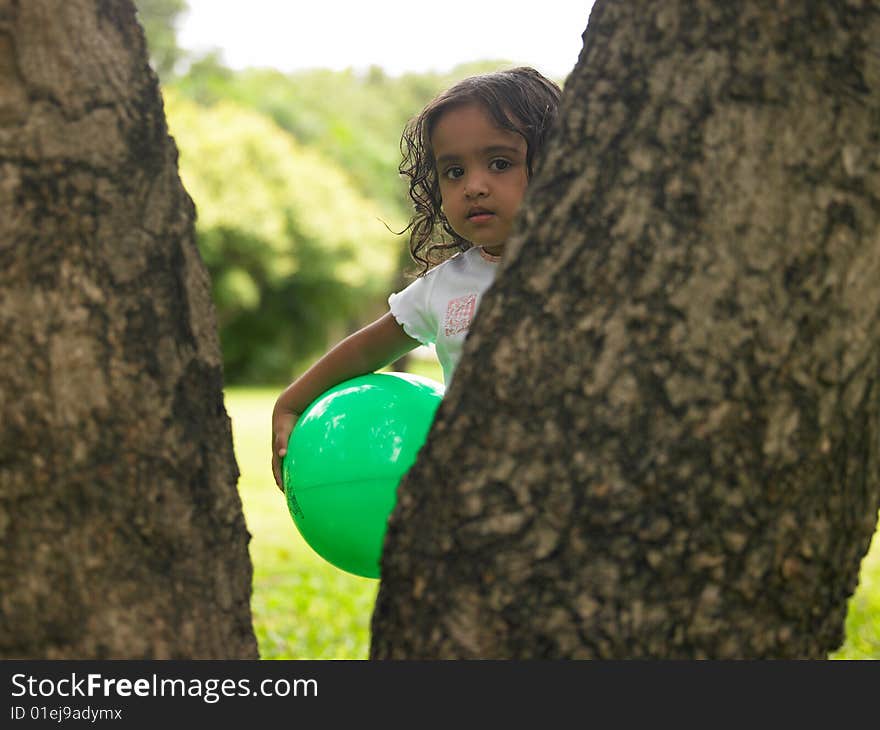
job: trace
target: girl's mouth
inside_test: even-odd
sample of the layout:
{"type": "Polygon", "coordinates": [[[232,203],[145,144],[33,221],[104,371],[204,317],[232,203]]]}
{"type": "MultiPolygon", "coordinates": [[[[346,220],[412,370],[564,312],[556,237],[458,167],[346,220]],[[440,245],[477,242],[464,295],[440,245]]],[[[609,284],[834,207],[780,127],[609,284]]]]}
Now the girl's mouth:
{"type": "Polygon", "coordinates": [[[489,220],[494,216],[494,212],[481,208],[475,209],[468,212],[467,217],[468,221],[476,223],[484,222],[489,220]]]}

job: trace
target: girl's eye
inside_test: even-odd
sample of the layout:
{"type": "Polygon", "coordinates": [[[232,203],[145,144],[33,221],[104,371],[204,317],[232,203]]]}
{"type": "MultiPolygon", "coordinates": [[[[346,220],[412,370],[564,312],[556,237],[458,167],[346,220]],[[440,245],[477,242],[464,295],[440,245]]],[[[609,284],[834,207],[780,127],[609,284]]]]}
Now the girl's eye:
{"type": "Polygon", "coordinates": [[[511,167],[511,163],[505,159],[500,158],[490,161],[490,169],[497,171],[502,171],[507,169],[511,167]]]}
{"type": "Polygon", "coordinates": [[[444,176],[449,179],[457,179],[463,176],[463,168],[457,166],[453,166],[444,171],[444,176]]]}

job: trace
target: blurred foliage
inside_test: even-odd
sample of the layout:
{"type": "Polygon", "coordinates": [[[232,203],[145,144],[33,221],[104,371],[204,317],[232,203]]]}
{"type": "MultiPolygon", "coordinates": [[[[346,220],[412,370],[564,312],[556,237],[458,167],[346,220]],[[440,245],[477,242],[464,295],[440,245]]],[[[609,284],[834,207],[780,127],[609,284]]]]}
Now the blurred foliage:
{"type": "Polygon", "coordinates": [[[304,147],[267,117],[226,100],[204,108],[166,87],[165,100],[170,129],[180,149],[180,175],[197,208],[197,233],[200,250],[211,275],[227,377],[230,382],[271,382],[287,379],[296,365],[325,346],[328,331],[340,331],[364,309],[364,304],[384,296],[396,271],[399,244],[382,223],[380,207],[360,193],[341,169],[312,149],[304,147]]]}
{"type": "Polygon", "coordinates": [[[163,81],[171,78],[178,64],[186,55],[177,42],[177,24],[179,19],[189,9],[186,0],[135,0],[135,5],[138,12],[138,18],[144,29],[148,42],[151,65],[163,81]]]}

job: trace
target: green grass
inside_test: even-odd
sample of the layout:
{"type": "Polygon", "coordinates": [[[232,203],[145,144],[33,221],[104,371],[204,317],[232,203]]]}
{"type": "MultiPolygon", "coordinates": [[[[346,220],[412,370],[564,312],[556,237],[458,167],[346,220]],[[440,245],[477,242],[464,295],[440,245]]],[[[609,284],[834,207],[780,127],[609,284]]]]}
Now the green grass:
{"type": "Polygon", "coordinates": [[[337,569],[315,554],[300,536],[288,512],[284,496],[276,486],[271,473],[271,436],[270,417],[279,389],[229,388],[226,392],[226,406],[232,420],[235,452],[241,474],[239,484],[245,517],[251,536],[250,551],[254,572],[252,607],[254,625],[261,657],[265,659],[363,659],[367,657],[369,642],[369,621],[379,581],[354,576],[337,569]]]}
{"type": "Polygon", "coordinates": [[[849,603],[845,629],[846,639],[842,647],[829,658],[845,660],[867,659],[880,660],[880,528],[873,537],[869,550],[862,563],[859,584],[849,603]]]}
{"type": "MultiPolygon", "coordinates": [[[[260,655],[264,659],[367,659],[369,647],[369,626],[379,581],[348,574],[334,567],[316,555],[302,539],[289,515],[284,497],[274,484],[270,466],[270,414],[279,389],[228,388],[225,394],[227,410],[232,420],[235,452],[241,474],[239,487],[248,528],[252,536],[250,550],[254,571],[252,606],[254,624],[260,655]]],[[[846,625],[846,643],[830,658],[837,659],[880,659],[880,538],[875,538],[862,566],[860,585],[850,601],[846,625]]],[[[442,382],[440,370],[431,363],[417,364],[414,371],[442,382]]]]}

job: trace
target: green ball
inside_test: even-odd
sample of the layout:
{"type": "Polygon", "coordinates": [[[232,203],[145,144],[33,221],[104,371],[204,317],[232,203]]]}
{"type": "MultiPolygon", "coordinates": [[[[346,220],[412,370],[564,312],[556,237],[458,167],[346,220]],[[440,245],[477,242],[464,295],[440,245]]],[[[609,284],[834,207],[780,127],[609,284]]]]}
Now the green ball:
{"type": "Polygon", "coordinates": [[[423,445],[444,392],[443,386],[432,379],[410,374],[395,372],[369,374],[345,381],[319,396],[300,416],[289,438],[287,453],[282,462],[282,474],[289,511],[300,534],[316,553],[338,568],[362,577],[379,578],[380,559],[388,518],[395,504],[397,487],[423,445]]]}

